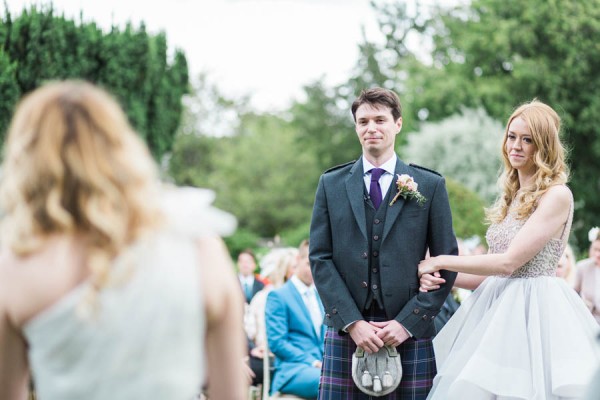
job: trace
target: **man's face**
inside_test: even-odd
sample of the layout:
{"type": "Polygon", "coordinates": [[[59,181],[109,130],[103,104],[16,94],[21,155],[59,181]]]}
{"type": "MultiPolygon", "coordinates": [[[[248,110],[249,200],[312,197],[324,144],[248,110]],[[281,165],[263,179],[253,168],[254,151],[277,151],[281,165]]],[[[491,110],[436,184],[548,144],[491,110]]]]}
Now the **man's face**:
{"type": "Polygon", "coordinates": [[[296,266],[296,270],[295,274],[305,285],[310,286],[313,282],[313,278],[310,266],[310,263],[308,255],[308,251],[301,251],[298,255],[298,261],[296,266]]]}
{"type": "Polygon", "coordinates": [[[256,267],[256,263],[252,255],[245,253],[241,253],[238,257],[237,263],[240,274],[244,276],[248,276],[252,275],[256,267]]]}
{"type": "Polygon", "coordinates": [[[355,117],[356,115],[355,129],[363,150],[363,154],[378,158],[393,154],[394,150],[395,138],[402,126],[402,117],[395,121],[389,108],[383,105],[375,107],[369,104],[363,104],[356,110],[355,117]]]}

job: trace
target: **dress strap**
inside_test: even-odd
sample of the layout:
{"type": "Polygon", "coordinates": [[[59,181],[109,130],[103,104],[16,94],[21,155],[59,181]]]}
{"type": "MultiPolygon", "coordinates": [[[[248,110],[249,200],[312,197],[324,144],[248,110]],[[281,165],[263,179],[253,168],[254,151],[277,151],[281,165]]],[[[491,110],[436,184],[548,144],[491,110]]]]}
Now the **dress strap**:
{"type": "Polygon", "coordinates": [[[564,225],[563,230],[561,233],[560,237],[561,241],[563,241],[564,243],[564,239],[565,233],[569,233],[571,228],[573,217],[573,199],[571,199],[568,216],[567,220],[564,225]]]}

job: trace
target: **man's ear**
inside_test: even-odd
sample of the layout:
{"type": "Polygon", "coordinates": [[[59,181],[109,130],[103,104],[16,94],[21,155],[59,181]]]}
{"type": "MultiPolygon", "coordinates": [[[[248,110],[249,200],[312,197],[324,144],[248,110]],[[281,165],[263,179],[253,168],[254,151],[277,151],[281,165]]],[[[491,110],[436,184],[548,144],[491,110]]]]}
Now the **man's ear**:
{"type": "Polygon", "coordinates": [[[396,125],[398,129],[397,133],[395,134],[399,134],[402,128],[402,117],[399,117],[397,121],[396,120],[396,125]]]}

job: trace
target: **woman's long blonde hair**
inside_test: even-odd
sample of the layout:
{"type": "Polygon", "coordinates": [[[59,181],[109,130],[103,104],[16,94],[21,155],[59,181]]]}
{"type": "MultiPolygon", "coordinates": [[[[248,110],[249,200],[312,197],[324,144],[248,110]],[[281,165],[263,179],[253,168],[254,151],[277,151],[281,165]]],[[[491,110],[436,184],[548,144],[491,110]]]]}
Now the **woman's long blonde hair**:
{"type": "Polygon", "coordinates": [[[111,263],[118,254],[142,234],[158,225],[162,218],[158,208],[156,167],[145,145],[133,131],[117,102],[104,91],[88,83],[77,81],[64,81],[47,84],[29,94],[19,103],[9,129],[0,185],[0,206],[4,215],[1,226],[2,243],[19,256],[35,253],[50,235],[61,234],[82,237],[86,248],[86,263],[90,270],[92,286],[97,292],[107,284],[111,263]]]}
{"type": "Polygon", "coordinates": [[[504,169],[499,179],[499,184],[502,188],[502,193],[492,207],[486,210],[487,219],[493,223],[498,223],[506,217],[508,210],[518,193],[520,202],[515,209],[517,219],[526,218],[535,208],[539,199],[551,186],[565,184],[568,180],[568,172],[565,160],[565,149],[559,137],[561,122],[557,113],[549,106],[535,99],[533,101],[523,104],[514,111],[508,120],[502,146],[502,156],[504,169]],[[536,150],[533,158],[536,169],[533,179],[535,184],[531,187],[522,189],[519,184],[518,171],[511,166],[506,148],[509,126],[515,118],[521,118],[526,124],[530,132],[536,150]]]}

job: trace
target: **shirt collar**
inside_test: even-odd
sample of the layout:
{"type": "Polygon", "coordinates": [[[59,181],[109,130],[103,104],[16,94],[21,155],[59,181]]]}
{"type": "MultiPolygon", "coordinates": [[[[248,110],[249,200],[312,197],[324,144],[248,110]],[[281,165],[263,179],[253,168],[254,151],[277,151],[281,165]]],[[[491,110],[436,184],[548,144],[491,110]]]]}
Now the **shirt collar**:
{"type": "MultiPolygon", "coordinates": [[[[388,173],[389,173],[393,175],[395,174],[395,170],[397,158],[396,154],[393,155],[393,156],[379,167],[377,167],[383,169],[388,173]]],[[[376,168],[378,168],[373,165],[363,156],[362,158],[363,162],[363,172],[364,174],[368,173],[371,169],[376,168]]]]}
{"type": "Polygon", "coordinates": [[[303,297],[308,290],[314,290],[314,283],[309,286],[308,286],[301,281],[296,275],[294,275],[289,279],[303,297]]]}

